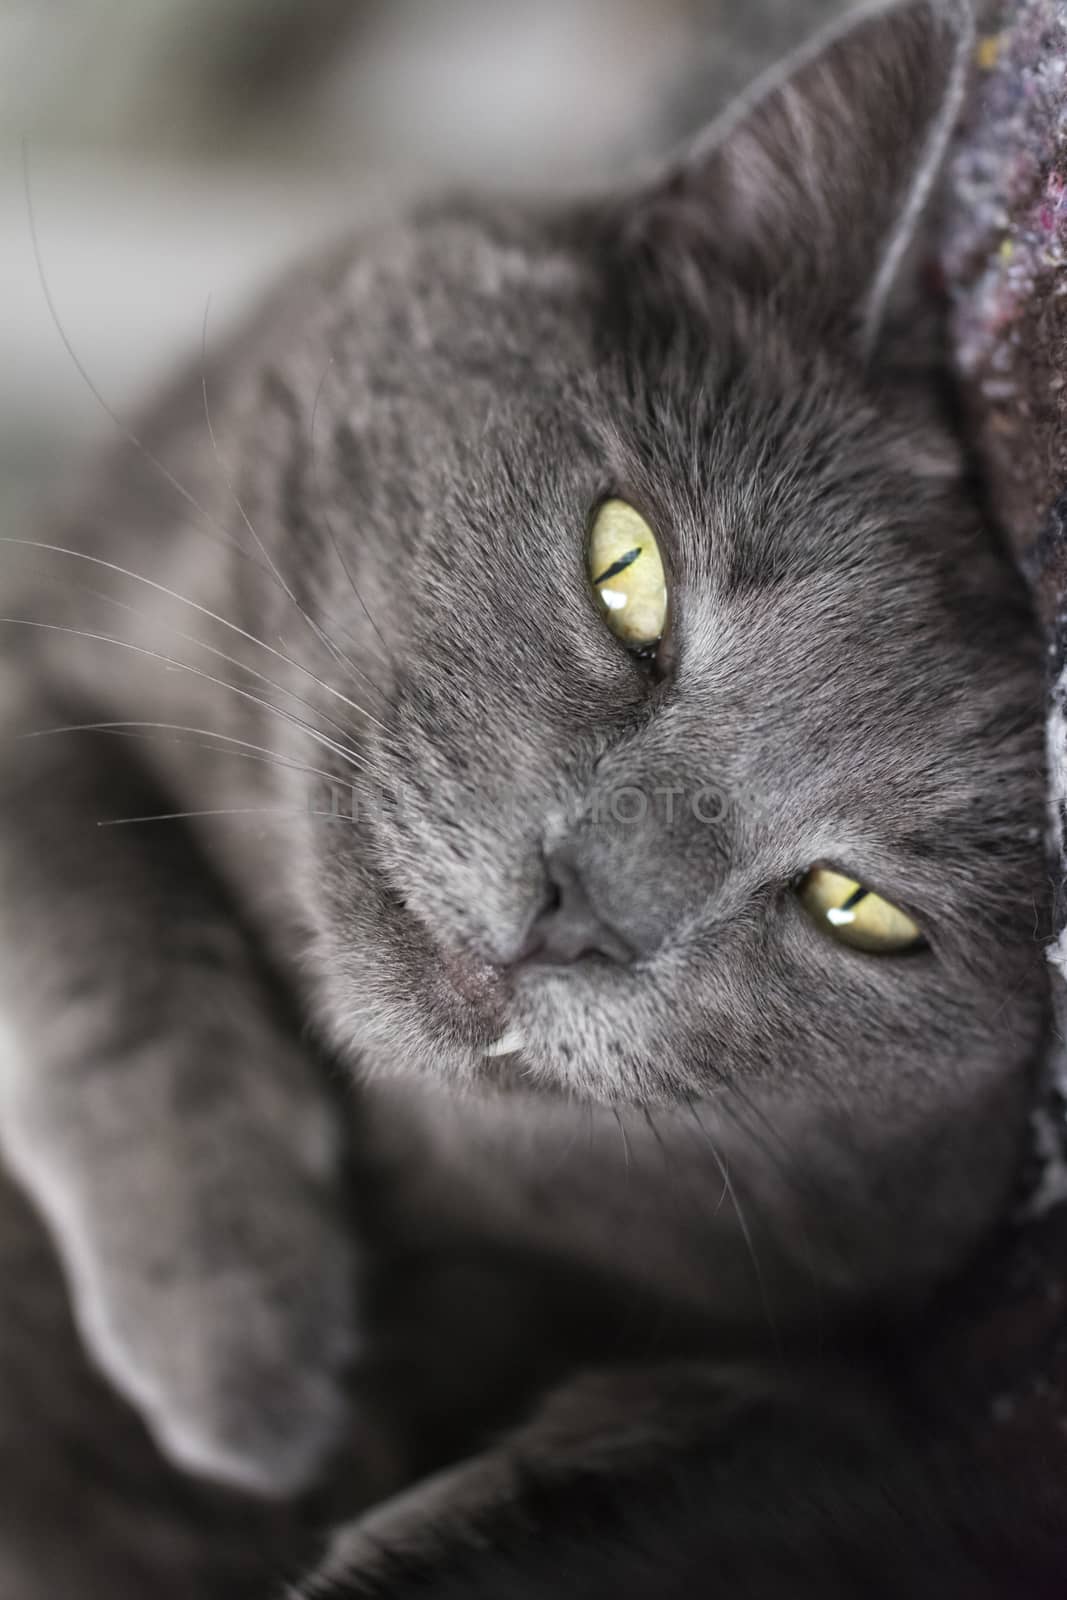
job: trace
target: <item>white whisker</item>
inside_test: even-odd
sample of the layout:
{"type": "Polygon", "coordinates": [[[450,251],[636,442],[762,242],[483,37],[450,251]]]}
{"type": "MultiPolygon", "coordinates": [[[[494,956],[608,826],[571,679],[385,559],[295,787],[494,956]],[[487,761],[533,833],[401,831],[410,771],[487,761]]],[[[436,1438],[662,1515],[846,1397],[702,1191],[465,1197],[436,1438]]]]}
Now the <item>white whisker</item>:
{"type": "Polygon", "coordinates": [[[368,770],[368,765],[356,752],[350,751],[299,718],[248,690],[207,673],[191,664],[179,661],[164,654],[114,637],[62,625],[15,617],[0,617],[0,624],[27,627],[110,644],[191,674],[263,707],[272,714],[300,729],[325,748],[334,753],[356,770],[368,770]]]}
{"type": "Polygon", "coordinates": [[[37,274],[51,320],[68,356],[79,376],[93,398],[124,439],[133,446],[175,492],[192,508],[208,527],[196,530],[207,538],[212,536],[261,570],[260,566],[228,531],[221,527],[190,491],[181,483],[112,408],[94,382],[75,349],[58,312],[43,262],[32,195],[28,140],[22,139],[23,181],[29,229],[37,274]]]}
{"type": "MultiPolygon", "coordinates": [[[[276,680],[190,633],[164,622],[162,626],[175,637],[198,648],[290,698],[327,724],[346,740],[351,731],[305,698],[276,680]]],[[[142,610],[90,585],[83,585],[57,574],[40,573],[48,581],[59,582],[68,587],[127,613],[143,621],[150,620],[142,610]]]]}
{"type": "Polygon", "coordinates": [[[354,826],[354,820],[329,812],[307,811],[302,808],[268,807],[237,807],[183,811],[98,820],[95,826],[103,828],[171,821],[239,816],[300,816],[345,822],[354,826]]]}
{"type": "Polygon", "coordinates": [[[96,827],[114,827],[157,822],[186,820],[200,818],[259,815],[274,816],[282,815],[291,816],[303,814],[299,808],[250,807],[182,811],[97,820],[96,827]]]}
{"type": "MultiPolygon", "coordinates": [[[[95,401],[121,436],[130,443],[177,495],[193,510],[204,526],[191,530],[203,537],[210,537],[259,570],[276,578],[273,561],[266,569],[211,514],[150,449],[133,429],[121,419],[98,388],[76,350],[58,311],[44,264],[33,199],[28,140],[22,140],[23,183],[30,236],[36,271],[48,312],[60,340],[78,375],[95,401]]],[[[301,663],[283,657],[289,665],[308,674],[325,689],[370,718],[370,713],[357,706],[332,685],[325,683],[301,663]]],[[[385,700],[381,690],[345,656],[346,664],[385,700]]],[[[246,633],[246,638],[268,651],[272,647],[246,633]]],[[[151,583],[149,579],[130,573],[133,580],[151,583]]],[[[215,618],[223,626],[236,627],[222,618],[215,618]]],[[[324,636],[327,647],[337,650],[324,636]]],[[[73,555],[86,554],[81,552],[67,552],[73,555]]]]}
{"type": "Polygon", "coordinates": [[[750,1228],[725,1162],[709,1132],[702,1122],[694,1102],[690,1097],[685,1103],[710,1151],[722,1178],[724,1187],[729,1196],[755,1274],[764,1313],[769,1330],[777,1336],[778,1330],[771,1308],[763,1272],[750,1228]]]}
{"type": "Polygon", "coordinates": [[[251,537],[267,562],[277,582],[304,622],[335,659],[347,666],[352,673],[385,701],[385,695],[326,634],[302,605],[287,582],[250,519],[230,476],[219,449],[211,416],[206,373],[206,350],[208,317],[210,309],[210,297],[205,310],[202,334],[201,369],[201,384],[205,422],[215,461],[235,507],[251,537]]]}
{"type": "Polygon", "coordinates": [[[19,739],[31,739],[78,732],[98,732],[136,736],[135,730],[155,730],[185,734],[221,741],[226,745],[239,748],[220,750],[214,745],[198,744],[198,748],[258,761],[266,761],[281,768],[319,777],[331,783],[338,782],[336,776],[326,771],[291,759],[271,749],[229,736],[216,730],[163,722],[122,720],[71,724],[33,730],[19,735],[19,739]]]}
{"type": "MultiPolygon", "coordinates": [[[[322,514],[333,549],[355,597],[383,647],[387,657],[391,655],[389,648],[357,585],[340,545],[331,515],[326,505],[322,503],[322,514]]],[[[318,498],[321,503],[321,464],[315,449],[315,432],[320,399],[328,374],[335,361],[331,355],[317,389],[313,405],[309,431],[314,480],[318,498]]]]}
{"type": "MultiPolygon", "coordinates": [[[[91,553],[40,541],[23,539],[11,536],[0,536],[0,543],[45,551],[84,561],[146,586],[190,608],[308,677],[383,732],[387,732],[386,726],[363,707],[330,684],[321,679],[310,669],[223,616],[155,580],[91,553]]],[[[194,641],[209,649],[213,649],[202,641],[194,641]]]]}

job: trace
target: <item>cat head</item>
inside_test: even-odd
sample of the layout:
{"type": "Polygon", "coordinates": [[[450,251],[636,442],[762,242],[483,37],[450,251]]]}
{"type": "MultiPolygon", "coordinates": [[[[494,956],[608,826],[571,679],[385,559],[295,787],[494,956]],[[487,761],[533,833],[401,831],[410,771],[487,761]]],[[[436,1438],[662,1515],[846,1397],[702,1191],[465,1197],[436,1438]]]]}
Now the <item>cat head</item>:
{"type": "Polygon", "coordinates": [[[984,527],[934,382],[901,357],[910,330],[905,265],[957,111],[972,40],[966,6],[915,3],[873,13],[807,51],[660,170],[590,202],[432,205],[348,254],[294,339],[290,381],[318,410],[316,462],[288,474],[335,545],[289,575],[308,606],[343,622],[350,664],[325,669],[368,713],[351,719],[359,766],[329,756],[355,825],[307,819],[304,858],[325,1020],[350,1054],[465,1081],[517,1081],[604,1100],[668,1101],[738,1085],[822,1096],[862,1123],[1002,1098],[1036,1049],[1043,1020],[1041,667],[1023,592],[984,527]]]}

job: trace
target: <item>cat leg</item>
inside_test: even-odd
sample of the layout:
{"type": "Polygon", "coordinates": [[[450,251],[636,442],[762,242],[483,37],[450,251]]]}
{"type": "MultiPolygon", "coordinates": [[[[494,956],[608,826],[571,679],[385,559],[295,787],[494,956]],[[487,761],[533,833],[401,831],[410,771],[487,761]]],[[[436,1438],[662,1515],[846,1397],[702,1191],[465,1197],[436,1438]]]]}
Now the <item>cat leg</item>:
{"type": "Polygon", "coordinates": [[[962,1529],[959,1510],[899,1431],[876,1387],[859,1374],[681,1365],[595,1374],[575,1380],[550,1397],[534,1420],[489,1452],[385,1504],[336,1536],[323,1568],[298,1592],[300,1600],[622,1600],[688,1600],[722,1593],[734,1600],[946,1600],[1007,1600],[962,1529]]]}
{"type": "MultiPolygon", "coordinates": [[[[8,742],[0,783],[0,1145],[5,1159],[50,1228],[66,1275],[77,1324],[96,1365],[141,1413],[166,1455],[189,1470],[262,1495],[287,1495],[316,1477],[344,1422],[342,1379],[353,1347],[353,1258],[341,1219],[344,1200],[340,1124],[292,1018],[181,823],[100,827],[102,821],[174,810],[117,742],[79,734],[8,742]]],[[[66,709],[9,686],[4,732],[82,720],[66,709]]]]}
{"type": "Polygon", "coordinates": [[[92,1367],[70,1318],[64,1282],[42,1222],[0,1165],[0,1594],[7,1600],[225,1600],[257,1600],[280,1591],[286,1575],[310,1563],[320,1546],[315,1530],[322,1513],[321,1505],[287,1505],[230,1494],[212,1484],[195,1482],[162,1459],[136,1414],[92,1367]]]}

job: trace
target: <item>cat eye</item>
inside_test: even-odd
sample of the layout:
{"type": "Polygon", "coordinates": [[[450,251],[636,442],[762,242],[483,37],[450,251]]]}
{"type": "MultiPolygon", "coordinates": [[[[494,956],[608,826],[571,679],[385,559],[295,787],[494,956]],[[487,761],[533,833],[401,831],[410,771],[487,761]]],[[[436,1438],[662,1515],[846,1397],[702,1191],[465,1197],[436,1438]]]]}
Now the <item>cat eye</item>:
{"type": "Polygon", "coordinates": [[[603,615],[609,627],[628,648],[636,652],[651,650],[662,638],[667,622],[667,589],[664,567],[658,543],[647,521],[632,506],[617,498],[602,503],[594,519],[588,540],[587,559],[589,577],[603,615]]]}
{"type": "Polygon", "coordinates": [[[853,948],[873,953],[897,954],[918,949],[924,944],[923,934],[918,926],[905,912],[852,878],[827,868],[815,868],[799,883],[798,894],[802,905],[813,921],[837,941],[853,948]]]}

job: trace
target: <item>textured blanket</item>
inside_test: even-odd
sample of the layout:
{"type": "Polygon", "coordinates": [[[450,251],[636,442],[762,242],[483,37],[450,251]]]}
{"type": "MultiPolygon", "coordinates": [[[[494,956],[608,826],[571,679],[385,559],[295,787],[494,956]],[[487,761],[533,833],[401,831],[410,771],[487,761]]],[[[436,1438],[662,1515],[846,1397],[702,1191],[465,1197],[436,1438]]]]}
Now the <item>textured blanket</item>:
{"type": "Polygon", "coordinates": [[[1035,1120],[1035,1161],[1024,1209],[1027,1220],[998,1256],[976,1274],[973,1298],[932,1343],[929,1374],[940,1404],[951,1406],[978,1459],[1003,1487],[1005,1511],[1030,1538],[1063,1550],[1063,1594],[1067,1594],[1067,1114],[1067,609],[1067,0],[993,0],[983,6],[974,87],[951,167],[948,206],[939,250],[951,311],[953,347],[973,441],[992,503],[1030,583],[1047,641],[1050,828],[1058,935],[1049,951],[1058,1010],[1043,1107],[1035,1120]]]}
{"type": "MultiPolygon", "coordinates": [[[[1057,868],[1057,939],[1051,951],[1061,1026],[1067,1019],[1067,894],[1067,649],[1067,0],[999,0],[982,8],[986,30],[978,45],[977,80],[950,175],[950,206],[941,257],[951,298],[954,353],[992,503],[1031,584],[1048,643],[1051,843],[1057,868]]],[[[1046,1180],[1042,1199],[1067,1198],[1067,1169],[1055,1160],[1067,1127],[1062,1115],[1067,1063],[1062,1041],[1050,1069],[1060,1099],[1045,1130],[1046,1180]]]]}

